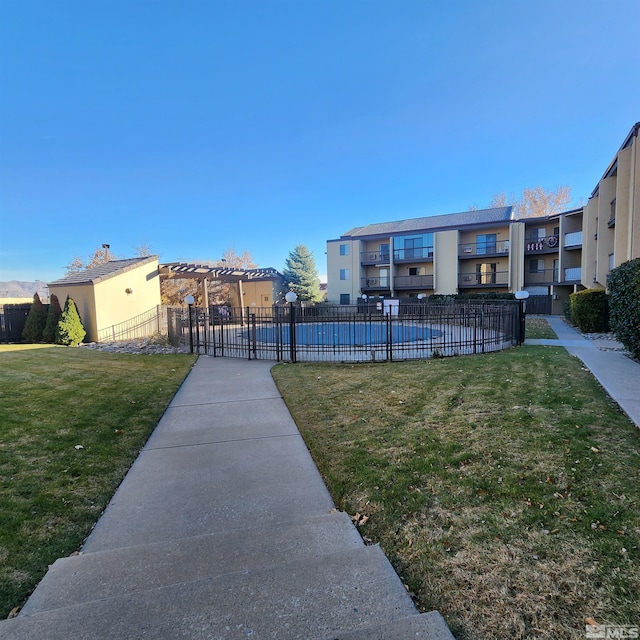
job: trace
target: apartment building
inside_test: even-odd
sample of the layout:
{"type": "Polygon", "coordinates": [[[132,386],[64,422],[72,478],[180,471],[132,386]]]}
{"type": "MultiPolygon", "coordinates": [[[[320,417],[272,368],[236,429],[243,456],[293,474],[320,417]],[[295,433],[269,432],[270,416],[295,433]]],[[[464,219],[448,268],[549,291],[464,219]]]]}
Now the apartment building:
{"type": "Polygon", "coordinates": [[[551,216],[517,219],[510,206],[366,225],[349,230],[339,238],[327,241],[327,298],[331,303],[350,304],[363,296],[408,299],[434,294],[451,294],[477,292],[513,292],[525,289],[532,295],[547,297],[553,313],[561,313],[563,303],[572,292],[586,288],[605,288],[608,271],[623,262],[640,256],[640,165],[637,123],[632,129],[593,192],[586,206],[551,216]]]}

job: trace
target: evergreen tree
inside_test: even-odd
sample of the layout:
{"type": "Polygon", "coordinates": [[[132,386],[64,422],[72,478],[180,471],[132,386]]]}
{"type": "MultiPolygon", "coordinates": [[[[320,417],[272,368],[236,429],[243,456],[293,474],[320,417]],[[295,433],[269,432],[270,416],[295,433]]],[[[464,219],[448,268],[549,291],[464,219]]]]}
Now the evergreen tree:
{"type": "Polygon", "coordinates": [[[283,273],[286,288],[295,292],[301,301],[305,301],[318,302],[322,300],[322,295],[320,291],[320,283],[313,255],[305,245],[298,245],[290,253],[285,263],[286,267],[283,273]]]}
{"type": "Polygon", "coordinates": [[[30,342],[41,342],[47,319],[47,311],[41,301],[37,291],[34,295],[33,300],[25,325],[22,336],[25,341],[30,342]]]}
{"type": "Polygon", "coordinates": [[[56,329],[62,313],[62,310],[56,295],[51,294],[49,308],[45,326],[42,338],[45,343],[54,343],[56,338],[56,329]]]}
{"type": "Polygon", "coordinates": [[[77,310],[75,302],[68,296],[67,297],[64,308],[57,326],[56,335],[56,343],[71,346],[78,346],[85,337],[86,333],[77,310]]]}

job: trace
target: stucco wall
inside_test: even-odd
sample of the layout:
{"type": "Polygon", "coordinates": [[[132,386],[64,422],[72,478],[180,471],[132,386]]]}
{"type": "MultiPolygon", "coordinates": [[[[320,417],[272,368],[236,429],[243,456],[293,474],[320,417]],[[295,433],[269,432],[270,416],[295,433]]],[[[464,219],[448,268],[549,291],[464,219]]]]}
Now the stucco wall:
{"type": "Polygon", "coordinates": [[[71,297],[75,302],[80,318],[87,333],[84,341],[95,341],[97,338],[97,326],[96,322],[94,288],[92,284],[84,284],[80,285],[49,285],[49,295],[56,295],[63,310],[67,296],[71,297]]]}
{"type": "Polygon", "coordinates": [[[123,273],[115,275],[95,284],[95,311],[97,332],[134,318],[156,307],[161,304],[160,289],[160,282],[158,268],[158,259],[129,269],[123,273]]]}
{"type": "Polygon", "coordinates": [[[434,288],[436,294],[456,294],[458,287],[458,230],[444,231],[435,233],[434,238],[434,288]]]}

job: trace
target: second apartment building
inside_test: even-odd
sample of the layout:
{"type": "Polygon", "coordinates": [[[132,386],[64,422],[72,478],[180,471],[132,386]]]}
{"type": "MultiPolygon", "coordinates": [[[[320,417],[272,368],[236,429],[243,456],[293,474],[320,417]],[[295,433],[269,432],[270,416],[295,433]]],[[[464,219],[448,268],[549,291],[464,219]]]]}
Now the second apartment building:
{"type": "Polygon", "coordinates": [[[638,143],[640,124],[636,122],[593,192],[586,206],[547,217],[516,218],[511,206],[373,224],[349,230],[339,238],[327,241],[327,299],[332,303],[351,304],[363,296],[409,299],[423,295],[480,292],[514,292],[525,289],[532,295],[547,296],[552,313],[561,313],[563,301],[573,292],[586,288],[606,288],[606,275],[617,265],[640,256],[640,153],[638,143]]]}

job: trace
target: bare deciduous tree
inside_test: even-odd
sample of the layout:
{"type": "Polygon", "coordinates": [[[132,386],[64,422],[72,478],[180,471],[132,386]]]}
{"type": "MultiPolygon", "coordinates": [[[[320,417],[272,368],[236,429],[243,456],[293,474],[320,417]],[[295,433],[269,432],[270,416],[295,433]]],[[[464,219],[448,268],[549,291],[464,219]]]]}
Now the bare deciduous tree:
{"type": "Polygon", "coordinates": [[[524,189],[519,199],[513,194],[509,197],[503,192],[494,195],[489,206],[493,208],[496,207],[513,206],[516,218],[544,217],[560,213],[568,208],[571,203],[571,191],[569,186],[559,186],[551,190],[547,190],[540,186],[524,189]]]}

